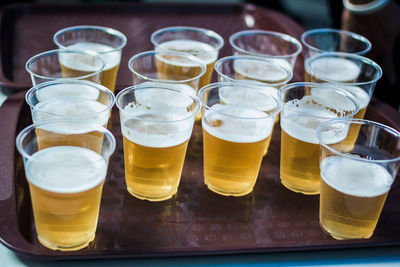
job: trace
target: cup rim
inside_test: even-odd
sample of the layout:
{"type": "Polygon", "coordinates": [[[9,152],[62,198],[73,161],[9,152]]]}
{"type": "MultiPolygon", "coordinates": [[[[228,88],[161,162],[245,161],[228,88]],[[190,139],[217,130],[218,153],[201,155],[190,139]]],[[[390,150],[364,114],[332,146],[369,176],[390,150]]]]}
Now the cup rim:
{"type": "Polygon", "coordinates": [[[190,119],[195,117],[199,113],[201,106],[198,98],[193,92],[183,91],[167,86],[162,83],[153,84],[149,85],[142,84],[130,86],[123,89],[117,94],[116,99],[116,105],[120,113],[121,113],[128,117],[134,117],[138,120],[147,122],[156,123],[161,123],[166,124],[183,122],[190,119]],[[129,114],[129,112],[124,111],[124,107],[120,103],[121,98],[130,93],[135,92],[139,90],[148,90],[150,89],[156,89],[167,90],[183,94],[192,99],[196,104],[196,108],[194,112],[188,116],[175,120],[161,121],[157,120],[153,120],[138,118],[129,114]]]}
{"type": "Polygon", "coordinates": [[[383,73],[382,69],[377,63],[370,59],[366,57],[359,55],[350,53],[338,52],[324,52],[317,54],[310,57],[306,59],[304,63],[306,71],[309,68],[310,62],[322,57],[328,57],[347,58],[354,59],[358,61],[373,67],[377,72],[376,76],[371,80],[370,81],[360,82],[342,82],[324,78],[322,79],[326,82],[348,86],[354,86],[370,84],[375,83],[382,77],[383,73]]]}
{"type": "Polygon", "coordinates": [[[96,123],[90,122],[85,122],[80,120],[74,119],[56,119],[52,120],[47,120],[35,123],[32,124],[26,127],[17,135],[16,140],[16,146],[18,150],[22,157],[29,160],[32,156],[25,151],[22,146],[22,142],[31,130],[48,125],[60,124],[64,123],[84,125],[86,129],[88,127],[94,131],[97,131],[102,133],[110,139],[111,146],[108,152],[103,155],[100,153],[98,153],[102,158],[106,160],[110,158],[110,156],[114,153],[116,146],[116,142],[115,138],[111,132],[106,128],[96,123]]]}
{"type": "Polygon", "coordinates": [[[370,51],[372,46],[371,42],[365,37],[359,34],[350,31],[338,29],[328,28],[315,28],[317,29],[312,29],[304,32],[301,36],[301,40],[302,44],[306,46],[309,49],[315,52],[321,53],[324,52],[329,52],[324,50],[323,50],[309,44],[306,40],[306,38],[313,34],[318,33],[329,33],[344,34],[362,42],[366,44],[366,48],[365,49],[358,52],[351,52],[351,54],[363,55],[370,51]]]}
{"type": "Polygon", "coordinates": [[[186,31],[186,30],[190,31],[194,31],[202,33],[212,38],[217,40],[218,44],[219,45],[213,47],[218,51],[224,46],[224,40],[219,34],[214,31],[207,29],[198,27],[184,26],[173,26],[169,27],[165,27],[157,30],[152,33],[150,39],[151,42],[155,47],[160,45],[160,43],[155,40],[156,36],[164,32],[169,31],[186,31]]]}
{"type": "MultiPolygon", "coordinates": [[[[284,70],[288,75],[287,76],[288,78],[281,82],[277,83],[264,83],[260,82],[260,85],[263,85],[272,87],[276,87],[287,84],[293,77],[293,73],[290,69],[283,67],[283,66],[276,63],[274,63],[272,58],[268,58],[256,56],[246,55],[231,55],[233,56],[229,56],[221,58],[215,62],[214,66],[214,70],[220,75],[232,82],[241,81],[251,82],[254,80],[237,80],[227,76],[218,69],[218,67],[224,63],[224,62],[235,59],[246,59],[259,61],[264,62],[271,62],[276,65],[278,66],[279,65],[279,68],[284,70]]],[[[257,84],[259,83],[254,83],[257,84]]]]}
{"type": "MultiPolygon", "coordinates": [[[[247,88],[251,88],[251,90],[263,90],[263,86],[256,85],[253,83],[238,81],[233,82],[221,82],[211,83],[201,88],[197,94],[201,106],[208,110],[212,109],[208,104],[204,103],[202,99],[202,95],[206,92],[216,88],[227,87],[244,86],[247,88]]],[[[282,108],[281,102],[275,97],[272,94],[268,93],[268,95],[276,104],[276,110],[272,113],[267,113],[262,111],[266,116],[253,118],[254,117],[245,117],[237,116],[221,111],[214,111],[223,115],[225,116],[237,119],[252,120],[262,120],[268,118],[274,118],[278,115],[282,108]]],[[[253,110],[261,111],[261,110],[254,108],[249,108],[253,110]]],[[[248,108],[250,107],[245,107],[248,108]]]]}
{"type": "Polygon", "coordinates": [[[206,70],[206,66],[201,60],[194,56],[190,55],[186,53],[179,52],[166,50],[159,51],[155,50],[150,50],[152,51],[145,51],[137,54],[131,57],[128,63],[128,67],[131,72],[132,73],[143,79],[147,81],[166,83],[173,84],[178,84],[190,82],[200,78],[205,74],[206,70]],[[181,80],[177,80],[157,79],[148,77],[142,74],[137,72],[132,66],[132,63],[136,60],[142,57],[149,56],[155,56],[158,54],[164,54],[173,55],[181,57],[188,58],[189,60],[194,62],[199,65],[201,69],[201,73],[196,76],[189,79],[181,80]]]}
{"type": "Polygon", "coordinates": [[[77,84],[89,86],[94,87],[99,90],[107,94],[111,101],[106,107],[105,109],[86,115],[68,116],[76,119],[81,118],[86,118],[89,116],[95,116],[105,112],[111,110],[115,103],[115,97],[111,90],[100,84],[95,83],[90,81],[83,80],[69,79],[64,79],[62,80],[57,80],[45,82],[36,85],[29,89],[25,95],[25,102],[29,105],[31,109],[38,110],[42,113],[54,116],[63,118],[64,115],[55,114],[50,112],[40,110],[36,108],[36,104],[32,104],[31,98],[35,93],[45,87],[61,84],[77,84]]]}
{"type": "Polygon", "coordinates": [[[321,141],[322,137],[321,136],[321,131],[328,125],[336,123],[348,123],[364,125],[366,124],[375,126],[388,132],[392,134],[400,140],[400,132],[395,129],[391,127],[378,122],[371,121],[371,120],[351,118],[338,118],[322,122],[317,128],[317,136],[319,144],[328,150],[334,153],[339,156],[340,156],[354,160],[365,162],[380,163],[388,163],[393,162],[400,161],[400,156],[392,159],[380,160],[375,160],[362,158],[351,156],[352,154],[339,152],[338,150],[334,149],[327,144],[321,141]]]}
{"type": "MultiPolygon", "coordinates": [[[[278,93],[279,100],[282,102],[282,109],[286,102],[282,99],[283,97],[283,93],[294,88],[301,87],[309,87],[324,88],[333,90],[338,92],[345,97],[347,97],[353,103],[355,107],[355,111],[350,114],[346,116],[342,116],[345,118],[348,117],[352,117],[359,111],[360,107],[359,101],[350,93],[339,87],[329,85],[331,84],[326,84],[307,82],[293,82],[295,83],[290,83],[281,87],[278,93]]],[[[290,108],[292,107],[287,107],[288,109],[300,114],[302,114],[308,117],[311,117],[321,119],[332,119],[332,117],[327,117],[315,115],[311,113],[297,110],[290,108]]]]}
{"type": "Polygon", "coordinates": [[[295,38],[294,37],[284,33],[274,31],[260,30],[242,30],[244,31],[240,31],[233,34],[229,37],[229,42],[232,48],[242,53],[255,56],[269,57],[284,58],[295,58],[300,54],[302,50],[302,46],[300,42],[295,38]],[[282,55],[271,55],[259,53],[250,52],[239,47],[235,44],[235,40],[239,37],[243,35],[255,35],[257,34],[277,37],[292,44],[294,44],[297,48],[295,52],[290,54],[282,55]]]}
{"type": "Polygon", "coordinates": [[[98,53],[94,51],[90,50],[80,50],[68,49],[58,48],[60,49],[56,49],[43,52],[37,54],[32,57],[26,62],[25,67],[26,71],[31,75],[38,78],[50,81],[59,80],[72,80],[70,79],[80,80],[84,79],[89,78],[96,75],[100,75],[103,71],[106,65],[106,62],[103,57],[98,53]],[[56,54],[60,54],[61,53],[71,53],[91,55],[92,56],[99,59],[101,63],[101,68],[89,74],[83,75],[83,76],[63,78],[64,77],[49,77],[37,74],[30,69],[30,65],[41,58],[45,56],[56,54]]]}
{"type": "Polygon", "coordinates": [[[92,25],[77,25],[75,26],[67,27],[60,30],[56,32],[53,36],[53,41],[58,47],[63,48],[67,48],[58,41],[58,37],[66,32],[70,31],[91,30],[97,30],[105,32],[110,35],[116,36],[121,39],[122,42],[119,46],[115,47],[114,46],[112,50],[110,50],[103,52],[99,52],[99,54],[104,54],[112,52],[119,51],[126,46],[127,42],[127,37],[121,32],[115,29],[108,27],[92,25]]]}

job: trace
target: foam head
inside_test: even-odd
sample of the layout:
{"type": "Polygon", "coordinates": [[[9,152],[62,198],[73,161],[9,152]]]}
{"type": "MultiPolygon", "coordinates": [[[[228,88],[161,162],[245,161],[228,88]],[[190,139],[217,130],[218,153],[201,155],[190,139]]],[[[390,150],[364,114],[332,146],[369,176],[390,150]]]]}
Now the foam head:
{"type": "Polygon", "coordinates": [[[323,87],[312,87],[311,90],[311,95],[304,98],[306,99],[305,103],[307,108],[328,109],[335,113],[337,117],[342,117],[347,115],[354,114],[358,111],[359,104],[352,94],[347,91],[339,90],[335,88],[323,87]]]}
{"type": "Polygon", "coordinates": [[[44,86],[37,90],[36,91],[36,97],[38,102],[46,101],[52,98],[63,96],[69,96],[80,97],[92,100],[97,100],[100,94],[100,90],[90,85],[81,84],[73,83],[60,83],[54,84],[48,86],[44,86]]]}
{"type": "Polygon", "coordinates": [[[267,115],[265,112],[247,107],[227,104],[228,105],[220,104],[216,104],[206,110],[202,118],[202,126],[208,133],[220,139],[232,142],[247,143],[257,142],[267,138],[271,133],[275,118],[275,117],[267,115]]]}
{"type": "Polygon", "coordinates": [[[104,181],[107,171],[107,162],[100,155],[89,149],[80,147],[66,146],[56,146],[41,150],[33,154],[26,163],[26,175],[31,183],[40,188],[48,191],[60,193],[75,193],[89,190],[104,181]]]}
{"type": "Polygon", "coordinates": [[[351,60],[343,58],[333,57],[327,57],[319,58],[312,60],[313,58],[311,57],[306,64],[307,68],[307,72],[319,79],[326,81],[331,81],[344,82],[355,81],[360,74],[361,70],[357,64],[351,60]]]}
{"type": "Polygon", "coordinates": [[[245,59],[236,59],[233,65],[234,69],[238,74],[242,75],[251,79],[268,82],[276,82],[283,81],[288,79],[288,74],[283,67],[279,64],[273,64],[277,61],[269,61],[271,62],[265,61],[245,59]]]}
{"type": "MultiPolygon", "coordinates": [[[[170,92],[166,92],[160,95],[157,91],[149,92],[144,92],[143,90],[139,90],[135,92],[136,101],[138,102],[149,101],[153,99],[158,99],[158,102],[162,100],[164,96],[169,97],[171,102],[175,105],[179,105],[184,106],[190,105],[194,101],[184,96],[176,95],[170,92]]],[[[179,91],[189,95],[196,96],[196,91],[190,86],[186,84],[174,83],[146,81],[140,84],[140,86],[153,87],[155,88],[160,87],[173,90],[179,91]]]]}
{"type": "Polygon", "coordinates": [[[325,159],[321,164],[321,171],[322,177],[326,183],[340,192],[350,195],[362,197],[373,197],[383,195],[390,189],[393,179],[387,170],[382,166],[376,163],[357,160],[357,157],[349,154],[348,157],[333,156],[325,159]]]}
{"type": "MultiPolygon", "coordinates": [[[[84,72],[93,72],[97,71],[102,67],[102,63],[98,59],[93,57],[92,55],[80,53],[66,52],[68,53],[60,53],[58,56],[60,64],[67,68],[76,70],[84,72]]],[[[71,49],[75,49],[77,48],[71,47],[71,49]]],[[[84,50],[82,49],[78,48],[78,50],[84,50]]]]}
{"type": "Polygon", "coordinates": [[[218,56],[218,52],[216,48],[206,43],[194,40],[173,40],[162,43],[156,47],[156,51],[160,51],[164,50],[175,51],[179,52],[188,53],[200,59],[203,63],[207,65],[215,61],[218,56]]]}
{"type": "Polygon", "coordinates": [[[176,91],[168,90],[163,90],[148,88],[149,89],[136,90],[135,95],[136,101],[129,103],[123,107],[122,113],[120,111],[122,133],[129,140],[137,144],[150,147],[171,147],[182,143],[189,139],[192,131],[195,115],[192,110],[192,106],[196,104],[192,98],[176,91]]]}
{"type": "MultiPolygon", "coordinates": [[[[329,98],[330,94],[323,94],[322,91],[315,91],[322,93],[320,94],[305,95],[302,99],[295,99],[284,103],[283,109],[281,115],[281,126],[284,131],[291,136],[302,141],[315,144],[319,143],[316,130],[321,123],[328,120],[340,117],[343,113],[339,107],[343,107],[343,103],[338,100],[340,99],[333,99],[331,103],[328,101],[332,98],[329,98]],[[338,102],[339,106],[333,104],[338,102]]],[[[339,136],[340,141],[345,136],[339,136]]],[[[342,101],[346,96],[342,96],[342,101]]],[[[336,142],[336,140],[331,142],[336,142]]]]}
{"type": "MultiPolygon", "coordinates": [[[[81,50],[92,50],[102,55],[106,63],[104,70],[107,70],[117,66],[121,60],[121,50],[116,50],[110,46],[98,43],[86,42],[78,42],[67,47],[68,49],[81,50]]],[[[76,66],[73,58],[67,55],[60,59],[60,61],[63,65],[72,69],[77,69],[85,71],[89,71],[83,67],[85,66],[76,66]]]]}
{"type": "Polygon", "coordinates": [[[221,87],[218,92],[221,102],[226,104],[246,106],[254,108],[265,112],[269,112],[278,111],[278,103],[273,99],[278,99],[278,93],[277,89],[272,87],[266,86],[261,83],[256,84],[260,87],[256,89],[253,87],[250,88],[243,85],[236,84],[235,86],[227,86],[221,87]]]}
{"type": "MultiPolygon", "coordinates": [[[[370,101],[370,97],[368,93],[363,89],[361,87],[348,85],[338,84],[334,84],[334,86],[344,90],[348,92],[357,99],[358,102],[360,107],[358,108],[362,109],[367,107],[370,101]]],[[[325,83],[323,84],[327,84],[329,83],[325,83]]]]}

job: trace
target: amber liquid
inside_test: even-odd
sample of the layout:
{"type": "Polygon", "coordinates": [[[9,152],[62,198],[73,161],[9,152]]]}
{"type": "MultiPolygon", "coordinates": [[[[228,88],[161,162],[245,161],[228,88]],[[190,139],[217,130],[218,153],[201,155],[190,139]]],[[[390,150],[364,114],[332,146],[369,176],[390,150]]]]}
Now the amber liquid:
{"type": "Polygon", "coordinates": [[[361,238],[367,238],[371,237],[376,225],[387,196],[387,193],[376,197],[366,198],[348,195],[337,190],[331,187],[322,180],[321,181],[321,195],[325,195],[321,199],[320,210],[321,224],[324,229],[336,239],[361,238]],[[366,210],[365,206],[372,207],[361,216],[357,216],[357,211],[366,210]],[[344,201],[336,201],[341,198],[344,201]]]}
{"type": "Polygon", "coordinates": [[[188,142],[188,140],[178,145],[170,147],[164,147],[163,148],[142,146],[133,142],[123,136],[124,150],[125,175],[127,188],[130,194],[138,198],[153,201],[161,201],[171,198],[177,191],[180,180],[188,142]]]}
{"type": "Polygon", "coordinates": [[[85,247],[94,239],[97,226],[98,217],[103,183],[89,190],[83,192],[66,194],[67,193],[56,193],[41,189],[30,183],[29,185],[35,221],[36,230],[38,234],[39,241],[47,247],[64,251],[75,250],[85,247]]]}
{"type": "Polygon", "coordinates": [[[115,88],[116,82],[119,66],[119,64],[111,68],[103,70],[101,82],[101,84],[113,92],[115,92],[115,88]]]}
{"type": "Polygon", "coordinates": [[[317,144],[305,142],[296,138],[295,138],[288,134],[282,128],[281,135],[281,148],[280,171],[280,175],[282,184],[289,189],[295,192],[306,194],[319,194],[320,188],[320,179],[319,156],[319,145],[317,144]]]}
{"type": "MultiPolygon", "coordinates": [[[[365,115],[367,106],[369,102],[369,98],[366,92],[360,95],[359,91],[363,92],[363,89],[359,88],[360,87],[345,86],[338,84],[336,86],[339,88],[347,91],[355,97],[359,101],[360,109],[353,117],[359,119],[363,119],[365,115]],[[345,88],[350,87],[347,89],[345,88]],[[349,89],[354,88],[351,90],[349,89]]],[[[359,131],[361,124],[352,124],[348,132],[348,136],[344,142],[348,146],[348,150],[351,150],[358,136],[359,131]]],[[[320,79],[306,71],[305,76],[306,81],[311,82],[322,83],[326,83],[326,81],[320,79]]],[[[344,83],[349,84],[356,82],[357,78],[353,80],[347,81],[340,81],[340,83],[344,83]]],[[[311,91],[307,91],[309,95],[311,91]]]]}
{"type": "MultiPolygon", "coordinates": [[[[209,84],[211,80],[214,68],[215,61],[216,61],[218,56],[218,52],[215,48],[208,44],[200,41],[190,40],[174,40],[170,41],[167,41],[161,44],[159,48],[178,52],[190,54],[194,56],[199,58],[206,66],[206,71],[202,77],[200,77],[199,82],[194,86],[191,87],[197,92],[201,88],[209,84]]],[[[187,67],[183,67],[178,65],[176,69],[175,67],[176,73],[172,75],[181,75],[187,71],[187,67]]],[[[197,72],[197,74],[191,77],[197,76],[201,72],[197,72]]],[[[172,74],[171,72],[168,73],[172,74]]]]}
{"type": "MultiPolygon", "coordinates": [[[[86,71],[75,69],[70,68],[65,66],[62,64],[60,64],[61,69],[63,78],[74,78],[89,75],[93,73],[93,71],[86,71]]],[[[90,76],[85,79],[96,83],[101,84],[102,78],[102,74],[100,71],[100,73],[93,75],[90,76]]]]}
{"type": "MultiPolygon", "coordinates": [[[[347,136],[343,142],[342,141],[342,146],[347,148],[344,152],[352,150],[356,141],[358,137],[359,131],[361,127],[361,124],[357,124],[355,123],[350,125],[347,136]]],[[[363,119],[365,115],[366,109],[366,108],[359,110],[354,116],[354,118],[359,119],[363,119]]]]}
{"type": "Polygon", "coordinates": [[[245,195],[251,192],[256,182],[266,144],[268,138],[256,142],[248,143],[239,143],[227,141],[213,136],[203,129],[204,163],[204,180],[209,189],[219,194],[223,195],[240,196],[245,195]]]}
{"type": "MultiPolygon", "coordinates": [[[[156,64],[158,79],[178,81],[187,80],[192,79],[200,74],[202,70],[200,66],[185,66],[179,65],[179,60],[175,65],[174,62],[178,60],[173,58],[176,56],[168,56],[164,55],[162,60],[156,57],[156,64]]],[[[185,83],[190,86],[196,93],[200,87],[201,89],[200,79],[196,79],[185,83]]]]}
{"type": "Polygon", "coordinates": [[[55,250],[68,251],[77,250],[87,246],[95,237],[103,185],[107,170],[107,163],[100,155],[85,148],[68,146],[57,146],[37,151],[24,164],[29,185],[36,230],[40,243],[49,248],[55,250]]]}
{"type": "Polygon", "coordinates": [[[322,177],[321,182],[320,211],[320,223],[323,229],[333,237],[337,239],[371,238],[376,226],[390,188],[392,177],[382,166],[372,166],[379,164],[373,163],[359,163],[349,160],[347,164],[340,157],[328,157],[321,164],[321,173],[322,177]]]}

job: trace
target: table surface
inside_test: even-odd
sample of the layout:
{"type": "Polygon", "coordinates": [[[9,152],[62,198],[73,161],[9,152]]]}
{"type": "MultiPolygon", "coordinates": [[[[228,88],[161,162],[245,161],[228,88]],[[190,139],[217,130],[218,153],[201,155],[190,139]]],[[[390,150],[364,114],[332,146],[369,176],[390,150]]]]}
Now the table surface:
{"type": "MultiPolygon", "coordinates": [[[[400,266],[400,248],[393,247],[387,248],[381,247],[379,248],[349,249],[343,250],[318,251],[304,252],[255,254],[222,256],[184,257],[171,257],[152,259],[128,259],[106,260],[65,261],[57,262],[57,266],[83,266],[87,267],[94,266],[133,266],[131,265],[143,266],[234,266],[333,266],[400,266]]],[[[0,252],[1,266],[5,266],[9,267],[16,266],[53,266],[55,262],[47,261],[40,261],[18,256],[13,252],[0,243],[0,252]]],[[[0,90],[0,107],[6,97],[0,90]]]]}

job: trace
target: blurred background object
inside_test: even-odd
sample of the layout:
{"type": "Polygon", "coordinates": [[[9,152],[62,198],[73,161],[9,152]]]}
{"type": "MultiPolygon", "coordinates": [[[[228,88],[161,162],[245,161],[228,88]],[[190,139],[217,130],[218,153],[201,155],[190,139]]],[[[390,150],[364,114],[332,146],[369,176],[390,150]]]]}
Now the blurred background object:
{"type": "MultiPolygon", "coordinates": [[[[374,60],[382,67],[383,71],[382,79],[378,83],[373,95],[394,107],[399,109],[400,97],[400,80],[399,82],[400,68],[400,8],[399,1],[389,0],[387,4],[378,9],[364,13],[355,12],[345,8],[343,9],[341,19],[341,28],[347,30],[358,33],[371,41],[372,45],[372,50],[366,55],[370,58],[374,60]]],[[[383,2],[381,1],[360,1],[363,2],[383,2]]],[[[352,1],[356,3],[358,1],[352,1]]]]}

